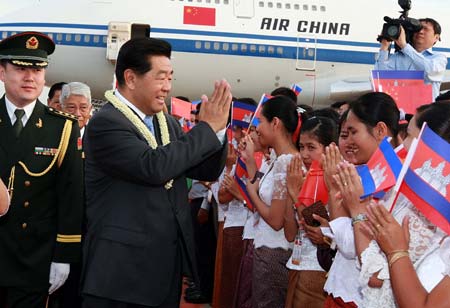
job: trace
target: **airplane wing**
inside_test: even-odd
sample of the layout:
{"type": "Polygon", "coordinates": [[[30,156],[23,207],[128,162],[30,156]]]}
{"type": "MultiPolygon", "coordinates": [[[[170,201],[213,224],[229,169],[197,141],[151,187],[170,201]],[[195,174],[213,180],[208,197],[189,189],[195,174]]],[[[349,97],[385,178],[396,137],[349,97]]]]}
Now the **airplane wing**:
{"type": "Polygon", "coordinates": [[[372,91],[371,83],[368,77],[364,78],[347,79],[343,80],[332,83],[330,87],[330,99],[333,101],[351,101],[355,99],[364,94],[372,91]]]}

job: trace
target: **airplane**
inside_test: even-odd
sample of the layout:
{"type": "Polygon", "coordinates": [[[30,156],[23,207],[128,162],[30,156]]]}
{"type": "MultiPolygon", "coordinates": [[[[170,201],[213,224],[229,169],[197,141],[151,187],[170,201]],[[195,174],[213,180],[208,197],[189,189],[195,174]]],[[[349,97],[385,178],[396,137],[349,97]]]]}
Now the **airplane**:
{"type": "MultiPolygon", "coordinates": [[[[395,0],[364,1],[356,0],[160,0],[86,0],[70,1],[42,0],[16,0],[0,4],[0,39],[22,31],[41,31],[51,36],[57,45],[55,53],[51,57],[46,79],[48,85],[61,81],[83,81],[91,87],[94,98],[103,99],[104,91],[112,88],[114,81],[114,65],[120,46],[131,37],[146,36],[165,39],[173,46],[172,63],[175,71],[171,95],[183,95],[195,100],[202,94],[210,94],[214,80],[225,78],[230,82],[234,97],[251,97],[255,99],[279,86],[289,86],[294,83],[299,84],[303,89],[298,102],[316,107],[325,106],[334,101],[347,100],[370,90],[370,72],[380,45],[376,40],[384,22],[383,16],[398,17],[400,8],[395,0]]],[[[438,0],[413,0],[410,17],[431,17],[439,21],[443,30],[440,40],[433,49],[450,57],[450,3],[438,0]]],[[[450,89],[450,60],[441,89],[450,89]]]]}

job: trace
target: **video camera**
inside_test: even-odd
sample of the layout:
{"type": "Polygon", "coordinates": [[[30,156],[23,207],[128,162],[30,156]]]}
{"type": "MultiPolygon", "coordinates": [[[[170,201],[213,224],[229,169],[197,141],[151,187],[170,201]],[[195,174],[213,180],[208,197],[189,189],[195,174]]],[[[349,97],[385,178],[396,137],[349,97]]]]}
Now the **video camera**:
{"type": "MultiPolygon", "coordinates": [[[[411,0],[398,0],[398,4],[403,10],[399,18],[397,19],[393,19],[387,16],[384,17],[384,22],[382,32],[377,39],[380,43],[383,38],[389,41],[393,41],[399,38],[401,30],[400,29],[400,25],[404,28],[406,36],[406,42],[411,44],[414,33],[419,32],[422,28],[420,21],[416,19],[408,17],[409,10],[411,9],[411,0]]],[[[398,46],[396,46],[396,50],[399,50],[398,46]]]]}

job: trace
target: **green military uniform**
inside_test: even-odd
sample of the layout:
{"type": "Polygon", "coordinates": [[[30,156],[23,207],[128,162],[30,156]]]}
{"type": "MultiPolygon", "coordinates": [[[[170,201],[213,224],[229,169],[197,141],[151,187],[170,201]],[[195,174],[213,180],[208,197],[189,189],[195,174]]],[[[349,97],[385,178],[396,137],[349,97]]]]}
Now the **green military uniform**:
{"type": "Polygon", "coordinates": [[[0,219],[0,286],[48,286],[50,262],[70,263],[78,260],[80,253],[82,201],[82,171],[81,152],[77,146],[79,130],[76,118],[63,115],[37,102],[32,114],[19,138],[15,138],[5,104],[4,96],[0,101],[0,174],[3,181],[13,190],[10,208],[7,214],[0,219]],[[64,142],[68,142],[64,155],[64,142]]]}
{"type": "MultiPolygon", "coordinates": [[[[80,254],[82,207],[83,201],[82,166],[80,133],[76,117],[50,108],[37,101],[31,115],[17,138],[14,133],[14,129],[5,104],[5,95],[0,100],[0,176],[8,186],[11,198],[10,208],[6,215],[0,218],[0,287],[15,287],[48,292],[50,268],[51,262],[64,263],[71,263],[79,260],[80,254]]],[[[37,53],[37,44],[51,53],[55,46],[50,39],[39,33],[28,32],[6,39],[0,43],[0,61],[23,67],[47,67],[47,54],[37,53]]]]}

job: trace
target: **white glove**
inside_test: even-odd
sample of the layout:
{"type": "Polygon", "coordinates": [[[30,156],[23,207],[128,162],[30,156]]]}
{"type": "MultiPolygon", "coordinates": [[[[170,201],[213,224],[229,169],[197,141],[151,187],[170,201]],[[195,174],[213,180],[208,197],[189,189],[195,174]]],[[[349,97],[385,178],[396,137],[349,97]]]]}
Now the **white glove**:
{"type": "Polygon", "coordinates": [[[64,263],[60,263],[52,262],[51,264],[50,271],[49,282],[51,285],[48,292],[51,294],[63,285],[67,279],[70,271],[70,264],[64,263]]]}

